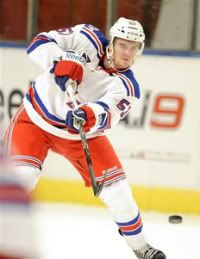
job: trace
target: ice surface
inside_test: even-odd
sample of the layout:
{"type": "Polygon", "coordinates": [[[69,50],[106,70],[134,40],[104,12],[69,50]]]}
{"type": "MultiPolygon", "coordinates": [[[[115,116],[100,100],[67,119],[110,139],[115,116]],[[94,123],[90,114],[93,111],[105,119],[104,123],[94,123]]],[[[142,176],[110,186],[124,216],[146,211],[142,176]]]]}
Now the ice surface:
{"type": "MultiPolygon", "coordinates": [[[[107,209],[63,204],[36,204],[35,218],[37,222],[36,226],[39,249],[41,259],[80,259],[84,258],[91,259],[110,259],[135,259],[134,254],[126,244],[125,240],[118,234],[117,227],[111,217],[107,209]]],[[[168,223],[168,218],[169,214],[165,214],[153,212],[141,212],[143,217],[144,229],[145,234],[150,244],[162,250],[166,253],[168,259],[200,259],[200,216],[195,216],[183,215],[183,223],[179,224],[174,224],[168,223]]]]}

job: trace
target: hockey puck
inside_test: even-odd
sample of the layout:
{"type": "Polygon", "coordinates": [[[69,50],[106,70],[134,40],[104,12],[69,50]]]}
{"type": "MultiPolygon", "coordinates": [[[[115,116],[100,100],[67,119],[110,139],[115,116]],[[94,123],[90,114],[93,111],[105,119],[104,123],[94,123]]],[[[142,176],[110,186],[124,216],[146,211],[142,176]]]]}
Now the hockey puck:
{"type": "Polygon", "coordinates": [[[170,216],[169,216],[168,220],[170,221],[168,222],[175,224],[182,223],[182,219],[183,221],[182,216],[178,215],[172,215],[170,216]]]}

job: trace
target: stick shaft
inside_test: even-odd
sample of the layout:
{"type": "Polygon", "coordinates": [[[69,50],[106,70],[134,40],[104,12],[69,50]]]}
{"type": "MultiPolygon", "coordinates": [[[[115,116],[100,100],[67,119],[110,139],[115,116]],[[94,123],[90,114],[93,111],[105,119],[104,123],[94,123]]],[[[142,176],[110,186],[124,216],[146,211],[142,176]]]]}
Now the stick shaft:
{"type": "MultiPolygon", "coordinates": [[[[94,170],[92,162],[91,157],[87,140],[85,131],[84,130],[82,125],[80,123],[80,135],[84,151],[86,158],[87,163],[90,176],[91,180],[92,187],[94,195],[97,196],[100,194],[97,182],[96,181],[94,170]]],[[[67,88],[70,99],[71,100],[74,107],[72,108],[76,109],[78,108],[78,104],[77,104],[74,92],[75,92],[74,89],[76,86],[75,84],[69,84],[67,88]]]]}

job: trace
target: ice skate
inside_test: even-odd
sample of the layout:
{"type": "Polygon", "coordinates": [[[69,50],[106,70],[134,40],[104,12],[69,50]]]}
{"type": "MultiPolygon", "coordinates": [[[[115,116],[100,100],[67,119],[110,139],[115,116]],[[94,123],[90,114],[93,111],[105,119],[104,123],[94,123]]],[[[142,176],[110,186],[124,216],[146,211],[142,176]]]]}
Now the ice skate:
{"type": "Polygon", "coordinates": [[[142,259],[166,259],[166,258],[165,254],[161,251],[154,248],[148,244],[146,245],[145,245],[142,249],[134,251],[134,252],[137,257],[137,258],[142,259]]]}

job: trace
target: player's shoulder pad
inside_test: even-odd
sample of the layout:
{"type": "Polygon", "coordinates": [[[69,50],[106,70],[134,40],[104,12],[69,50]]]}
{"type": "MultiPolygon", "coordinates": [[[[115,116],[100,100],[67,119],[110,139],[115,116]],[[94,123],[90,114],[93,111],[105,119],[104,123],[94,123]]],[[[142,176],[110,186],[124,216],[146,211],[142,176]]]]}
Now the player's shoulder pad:
{"type": "Polygon", "coordinates": [[[81,33],[91,42],[96,49],[97,51],[97,55],[99,59],[104,55],[106,48],[108,44],[108,41],[104,35],[98,28],[93,26],[94,25],[88,24],[84,24],[80,32],[81,33]]]}
{"type": "Polygon", "coordinates": [[[128,96],[133,96],[139,99],[140,97],[140,87],[136,79],[135,78],[133,71],[130,69],[124,72],[117,72],[116,74],[123,84],[123,85],[125,88],[128,96]]]}

